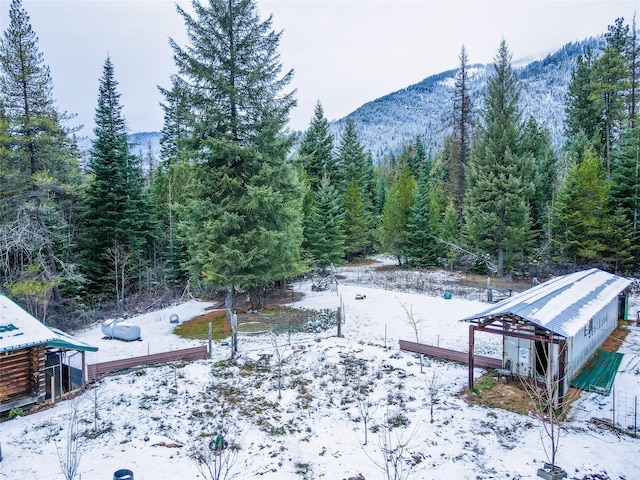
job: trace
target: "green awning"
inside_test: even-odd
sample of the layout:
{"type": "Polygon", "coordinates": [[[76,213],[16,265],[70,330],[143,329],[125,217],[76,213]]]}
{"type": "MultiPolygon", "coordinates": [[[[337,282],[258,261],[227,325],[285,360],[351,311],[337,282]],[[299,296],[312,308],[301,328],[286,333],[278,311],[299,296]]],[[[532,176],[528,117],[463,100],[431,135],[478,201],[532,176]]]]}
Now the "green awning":
{"type": "Polygon", "coordinates": [[[69,350],[85,351],[94,352],[98,351],[98,348],[85,343],[58,329],[50,327],[50,330],[57,335],[57,338],[47,342],[47,345],[51,347],[69,350]]]}
{"type": "Polygon", "coordinates": [[[623,357],[623,354],[603,350],[599,350],[595,356],[584,366],[576,378],[571,382],[571,386],[586,391],[599,393],[605,395],[609,395],[614,382],[617,371],[623,357]]]}

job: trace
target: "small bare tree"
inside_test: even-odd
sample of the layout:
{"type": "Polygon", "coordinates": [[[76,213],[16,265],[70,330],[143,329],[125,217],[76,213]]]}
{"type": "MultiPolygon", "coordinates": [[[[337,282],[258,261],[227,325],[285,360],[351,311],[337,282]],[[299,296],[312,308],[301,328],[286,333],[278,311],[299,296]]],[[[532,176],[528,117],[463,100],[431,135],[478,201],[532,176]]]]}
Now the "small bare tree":
{"type": "Polygon", "coordinates": [[[441,385],[437,367],[432,363],[433,370],[431,375],[426,381],[426,391],[430,406],[430,423],[434,423],[434,406],[439,403],[440,399],[439,397],[442,385],[441,385]]]}
{"type": "Polygon", "coordinates": [[[367,394],[360,394],[358,397],[357,404],[359,415],[363,422],[364,426],[364,440],[363,445],[367,445],[368,441],[368,425],[376,408],[376,406],[371,400],[370,396],[367,394]]]}
{"type": "MultiPolygon", "coordinates": [[[[401,302],[399,302],[403,309],[406,315],[406,320],[407,324],[411,327],[414,333],[416,339],[416,343],[420,343],[421,337],[422,324],[426,319],[417,316],[413,313],[412,306],[407,307],[406,305],[401,302]]],[[[420,372],[424,374],[423,367],[423,358],[422,354],[419,354],[420,368],[420,372]]]]}
{"type": "Polygon", "coordinates": [[[81,457],[81,436],[79,432],[79,420],[78,415],[79,397],[69,402],[69,415],[66,428],[65,437],[66,442],[64,447],[60,447],[56,441],[56,449],[60,467],[63,474],[66,480],[74,480],[78,473],[81,457]]]}
{"type": "Polygon", "coordinates": [[[378,433],[378,438],[379,458],[373,459],[367,454],[377,468],[382,472],[387,480],[404,480],[408,479],[411,472],[412,464],[412,457],[410,453],[411,443],[416,433],[417,429],[415,428],[410,432],[400,427],[394,427],[388,412],[384,415],[384,424],[380,426],[378,433]]]}
{"type": "Polygon", "coordinates": [[[93,411],[93,428],[95,434],[99,431],[98,425],[99,426],[100,415],[99,411],[101,398],[102,389],[104,384],[94,383],[90,397],[90,399],[93,411]]]}
{"type": "Polygon", "coordinates": [[[199,434],[192,434],[190,441],[189,457],[195,462],[199,472],[206,480],[224,480],[233,478],[232,469],[235,464],[240,446],[237,440],[238,429],[231,420],[231,413],[221,408],[218,413],[214,416],[217,420],[217,424],[205,426],[199,434]]]}
{"type": "MultiPolygon", "coordinates": [[[[562,428],[562,421],[568,400],[563,393],[566,374],[559,368],[555,369],[557,364],[550,352],[554,350],[551,343],[545,343],[543,348],[536,349],[537,354],[545,356],[540,359],[540,363],[547,366],[545,372],[536,378],[522,375],[517,376],[531,401],[533,415],[540,420],[542,426],[540,434],[542,446],[549,463],[545,467],[552,471],[558,470],[556,463],[556,458],[560,443],[562,428]]],[[[558,358],[565,355],[566,344],[562,341],[558,346],[558,358]]]]}
{"type": "Polygon", "coordinates": [[[285,357],[284,346],[279,343],[277,334],[271,331],[270,336],[271,343],[273,348],[275,365],[275,372],[277,384],[278,392],[278,400],[282,400],[283,378],[283,365],[286,359],[285,357]]]}
{"type": "Polygon", "coordinates": [[[115,290],[118,305],[121,309],[124,305],[124,297],[125,287],[127,280],[127,270],[128,264],[132,256],[131,252],[127,251],[126,247],[115,240],[113,247],[108,248],[105,254],[106,257],[113,262],[114,270],[115,290]]]}

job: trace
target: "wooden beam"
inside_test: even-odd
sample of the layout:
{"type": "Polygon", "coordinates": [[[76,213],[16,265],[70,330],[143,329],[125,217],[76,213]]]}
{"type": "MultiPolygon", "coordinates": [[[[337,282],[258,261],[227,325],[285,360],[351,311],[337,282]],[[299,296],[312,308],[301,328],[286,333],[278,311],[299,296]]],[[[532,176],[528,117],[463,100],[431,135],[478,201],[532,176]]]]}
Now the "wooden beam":
{"type": "Polygon", "coordinates": [[[558,390],[558,402],[561,407],[564,403],[565,393],[565,384],[566,374],[565,370],[566,366],[566,355],[567,351],[566,346],[566,341],[562,340],[559,344],[558,353],[558,383],[559,381],[558,390]]]}
{"type": "Polygon", "coordinates": [[[475,327],[479,331],[485,333],[497,334],[503,336],[509,336],[519,338],[547,343],[551,343],[558,344],[566,340],[560,337],[555,337],[551,338],[546,336],[542,336],[533,334],[522,333],[514,331],[490,328],[483,327],[483,328],[475,327]]]}
{"type": "Polygon", "coordinates": [[[476,326],[471,324],[469,327],[469,351],[468,353],[469,357],[468,362],[469,366],[468,375],[468,387],[471,392],[473,390],[474,376],[473,378],[474,362],[474,337],[476,326]]]}

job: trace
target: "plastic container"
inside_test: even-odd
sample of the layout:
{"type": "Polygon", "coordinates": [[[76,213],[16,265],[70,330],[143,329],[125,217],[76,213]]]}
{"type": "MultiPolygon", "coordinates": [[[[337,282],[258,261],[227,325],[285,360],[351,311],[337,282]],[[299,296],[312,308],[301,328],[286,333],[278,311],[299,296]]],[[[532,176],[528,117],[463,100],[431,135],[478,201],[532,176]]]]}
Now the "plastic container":
{"type": "Polygon", "coordinates": [[[128,469],[121,469],[113,473],[113,480],[134,480],[134,475],[132,471],[128,469]]]}

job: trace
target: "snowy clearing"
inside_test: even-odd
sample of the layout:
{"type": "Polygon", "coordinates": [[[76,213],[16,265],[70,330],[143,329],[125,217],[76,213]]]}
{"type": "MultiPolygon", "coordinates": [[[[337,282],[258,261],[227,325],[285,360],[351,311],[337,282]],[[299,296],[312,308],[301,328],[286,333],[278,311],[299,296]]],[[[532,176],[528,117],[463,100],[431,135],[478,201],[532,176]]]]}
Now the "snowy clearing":
{"type": "MultiPolygon", "coordinates": [[[[292,479],[341,479],[360,475],[368,480],[388,478],[381,468],[385,442],[406,447],[401,467],[410,479],[533,479],[546,458],[540,435],[540,424],[534,417],[470,405],[460,395],[467,382],[467,366],[427,359],[422,374],[417,357],[398,349],[399,338],[415,341],[415,333],[407,319],[410,313],[419,324],[421,342],[467,351],[468,326],[458,320],[486,308],[481,292],[461,287],[453,291],[453,299],[407,292],[426,281],[451,291],[449,274],[376,273],[375,265],[338,268],[341,279],[338,291],[311,292],[311,279],[294,285],[305,296],[293,306],[310,309],[336,309],[341,301],[345,308],[344,338],[337,338],[335,329],[317,333],[240,336],[238,361],[229,361],[229,347],[215,344],[212,359],[140,369],[103,378],[81,396],[34,414],[0,424],[2,455],[0,478],[63,479],[58,456],[66,451],[66,434],[73,405],[77,408],[81,458],[79,472],[83,479],[111,478],[117,469],[130,469],[138,480],[203,478],[189,454],[193,451],[203,452],[223,422],[227,440],[238,457],[229,473],[237,478],[292,479]],[[435,397],[433,424],[430,420],[430,404],[435,397]],[[396,425],[388,436],[384,421],[396,425]],[[280,371],[282,398],[278,400],[280,371]]],[[[572,478],[633,479],[640,466],[640,440],[595,426],[589,419],[607,410],[608,397],[583,393],[565,426],[557,461],[572,478]]],[[[199,314],[212,304],[194,301],[129,319],[142,328],[142,340],[130,343],[103,339],[100,324],[76,336],[101,349],[87,358],[92,363],[200,345],[202,341],[181,339],[173,334],[169,316],[176,312],[182,322],[199,314]]],[[[634,326],[619,351],[625,355],[615,386],[618,391],[640,395],[640,329],[634,326]]],[[[501,345],[496,335],[477,335],[476,354],[500,357],[501,345]]],[[[484,372],[476,369],[476,380],[484,372]]]]}

